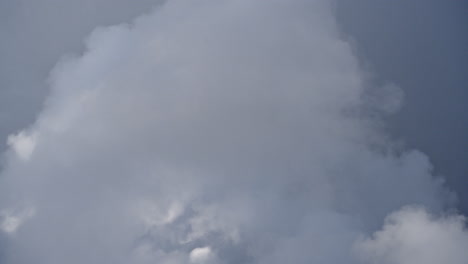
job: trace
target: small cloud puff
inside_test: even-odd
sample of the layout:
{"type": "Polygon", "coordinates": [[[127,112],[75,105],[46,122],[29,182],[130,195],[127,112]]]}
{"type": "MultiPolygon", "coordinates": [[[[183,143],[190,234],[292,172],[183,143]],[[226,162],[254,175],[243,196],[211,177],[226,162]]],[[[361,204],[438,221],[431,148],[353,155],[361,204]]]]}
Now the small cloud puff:
{"type": "Polygon", "coordinates": [[[10,135],[7,140],[7,144],[13,149],[16,154],[20,159],[25,161],[29,159],[33,152],[35,148],[36,144],[36,135],[34,134],[28,134],[28,133],[24,131],[20,131],[19,133],[10,135]]]}
{"type": "Polygon", "coordinates": [[[14,234],[23,223],[27,220],[34,216],[35,212],[35,208],[29,207],[28,208],[21,210],[4,210],[0,212],[0,220],[1,218],[0,226],[0,230],[8,234],[14,234]]]}
{"type": "Polygon", "coordinates": [[[190,263],[199,264],[205,264],[212,263],[212,262],[214,258],[214,254],[211,249],[210,247],[199,247],[201,248],[196,248],[191,251],[190,254],[190,263]]]}

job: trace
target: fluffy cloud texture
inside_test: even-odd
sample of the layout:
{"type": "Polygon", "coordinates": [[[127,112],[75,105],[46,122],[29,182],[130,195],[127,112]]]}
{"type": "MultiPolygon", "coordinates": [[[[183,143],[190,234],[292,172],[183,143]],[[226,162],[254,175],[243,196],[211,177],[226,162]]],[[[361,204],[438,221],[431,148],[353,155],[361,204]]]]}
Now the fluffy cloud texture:
{"type": "Polygon", "coordinates": [[[90,33],[96,26],[110,25],[121,23],[150,10],[163,2],[163,0],[79,0],[0,0],[0,32],[2,41],[0,43],[0,139],[0,152],[4,152],[7,146],[5,138],[10,134],[26,126],[32,122],[41,108],[42,102],[50,90],[45,81],[51,68],[64,53],[72,51],[79,52],[83,51],[82,39],[90,33]]]}
{"type": "Polygon", "coordinates": [[[65,56],[50,75],[51,92],[42,112],[32,126],[10,137],[0,187],[0,204],[6,248],[3,263],[70,263],[142,263],[270,263],[419,263],[440,244],[438,258],[445,263],[467,260],[462,251],[468,246],[463,220],[459,215],[433,219],[422,209],[400,209],[410,203],[440,214],[452,205],[453,195],[443,187],[443,181],[431,175],[431,164],[422,152],[398,149],[383,132],[378,112],[393,111],[401,93],[391,86],[366,90],[365,77],[349,45],[341,39],[328,1],[284,0],[263,1],[241,0],[170,0],[151,14],[140,16],[132,23],[96,29],[87,39],[85,54],[65,56]]]}
{"type": "Polygon", "coordinates": [[[392,214],[386,219],[383,229],[375,233],[372,238],[366,239],[357,243],[357,250],[368,263],[393,264],[435,264],[440,263],[463,264],[468,260],[468,253],[465,248],[468,244],[468,232],[465,226],[465,218],[460,216],[446,216],[438,218],[430,215],[424,210],[420,208],[406,208],[392,214]]]}

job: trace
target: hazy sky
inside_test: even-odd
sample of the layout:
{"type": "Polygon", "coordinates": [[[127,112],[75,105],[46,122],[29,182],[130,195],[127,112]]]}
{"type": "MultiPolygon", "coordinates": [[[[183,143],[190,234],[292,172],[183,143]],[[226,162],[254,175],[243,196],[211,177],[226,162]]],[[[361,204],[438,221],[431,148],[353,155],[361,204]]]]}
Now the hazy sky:
{"type": "Polygon", "coordinates": [[[467,262],[468,233],[463,215],[468,211],[468,159],[467,78],[468,60],[467,1],[382,1],[274,0],[269,2],[252,0],[146,0],[142,1],[112,0],[65,1],[61,0],[0,0],[0,57],[0,133],[3,156],[0,183],[0,263],[105,263],[242,263],[463,264],[467,262]]]}

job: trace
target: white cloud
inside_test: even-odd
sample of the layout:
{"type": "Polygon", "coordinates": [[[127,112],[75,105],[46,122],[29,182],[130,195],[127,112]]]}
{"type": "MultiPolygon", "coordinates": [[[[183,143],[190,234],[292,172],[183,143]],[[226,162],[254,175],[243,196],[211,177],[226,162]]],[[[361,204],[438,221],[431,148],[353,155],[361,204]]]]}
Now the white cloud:
{"type": "Polygon", "coordinates": [[[422,208],[408,207],[390,215],[386,220],[382,230],[375,233],[371,238],[367,238],[357,243],[356,249],[366,263],[379,264],[437,264],[441,263],[462,264],[466,263],[468,259],[468,232],[466,228],[466,222],[464,217],[457,215],[452,215],[437,217],[431,215],[422,208]]]}
{"type": "MultiPolygon", "coordinates": [[[[426,156],[418,151],[397,151],[360,111],[370,104],[363,95],[363,77],[357,61],[348,44],[340,39],[328,1],[282,0],[265,1],[257,0],[171,0],[155,12],[138,18],[132,23],[97,29],[86,41],[87,51],[81,56],[69,57],[57,65],[51,76],[51,92],[44,109],[30,129],[30,135],[40,135],[40,142],[27,162],[6,161],[0,184],[0,208],[8,208],[19,202],[33,204],[38,211],[25,232],[20,232],[8,250],[6,263],[113,263],[182,263],[212,261],[219,263],[316,263],[356,264],[350,253],[356,239],[380,226],[385,216],[407,204],[420,204],[440,213],[450,204],[450,198],[441,181],[431,175],[432,168],[426,156]]],[[[28,141],[24,135],[11,141],[28,141]]]]}
{"type": "Polygon", "coordinates": [[[18,157],[23,160],[28,160],[32,154],[36,145],[36,136],[33,134],[28,134],[24,131],[20,131],[19,133],[8,136],[7,142],[9,146],[13,149],[18,157]]]}
{"type": "Polygon", "coordinates": [[[211,262],[214,257],[214,256],[210,248],[211,247],[200,247],[202,248],[197,248],[193,249],[190,253],[190,262],[196,264],[200,264],[211,263],[211,262]]]}

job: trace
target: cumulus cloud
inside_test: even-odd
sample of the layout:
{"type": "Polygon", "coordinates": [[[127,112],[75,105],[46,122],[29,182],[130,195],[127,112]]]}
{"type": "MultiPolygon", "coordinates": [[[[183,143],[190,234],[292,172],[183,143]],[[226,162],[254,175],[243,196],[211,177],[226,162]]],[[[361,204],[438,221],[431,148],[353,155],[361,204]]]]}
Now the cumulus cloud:
{"type": "MultiPolygon", "coordinates": [[[[25,160],[8,152],[0,186],[0,207],[7,211],[24,204],[31,205],[36,211],[9,240],[5,263],[235,263],[360,263],[354,252],[356,241],[379,228],[387,215],[408,204],[419,204],[440,213],[452,204],[452,196],[443,186],[443,181],[431,175],[432,167],[423,152],[397,150],[363,109],[374,103],[366,99],[362,72],[349,45],[341,39],[328,1],[280,0],[268,1],[170,0],[151,14],[141,16],[131,23],[96,29],[86,40],[86,52],[80,56],[65,56],[51,73],[51,92],[39,117],[28,130],[34,137],[34,153],[25,160]]],[[[386,87],[379,101],[397,106],[398,92],[386,87]]]]}
{"type": "Polygon", "coordinates": [[[358,242],[356,247],[363,260],[367,263],[392,264],[432,264],[443,263],[460,264],[465,263],[468,259],[468,253],[466,250],[468,243],[468,232],[466,229],[466,221],[464,217],[451,215],[447,216],[437,217],[430,215],[425,209],[409,207],[403,209],[388,216],[382,229],[376,233],[371,237],[358,242]]]}
{"type": "Polygon", "coordinates": [[[97,26],[110,25],[127,21],[134,17],[149,11],[163,1],[157,0],[84,0],[80,1],[68,0],[20,0],[1,0],[0,5],[0,29],[2,40],[0,44],[0,107],[0,139],[0,151],[4,152],[7,146],[4,140],[8,135],[29,125],[37,115],[49,90],[46,83],[48,73],[60,56],[67,52],[82,52],[81,40],[97,26]]]}

